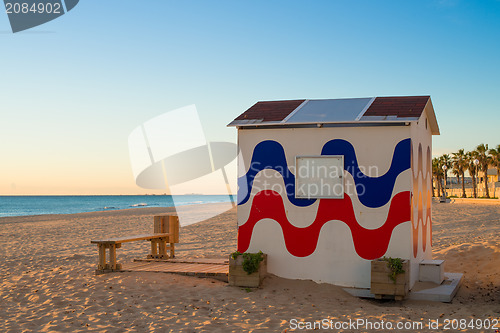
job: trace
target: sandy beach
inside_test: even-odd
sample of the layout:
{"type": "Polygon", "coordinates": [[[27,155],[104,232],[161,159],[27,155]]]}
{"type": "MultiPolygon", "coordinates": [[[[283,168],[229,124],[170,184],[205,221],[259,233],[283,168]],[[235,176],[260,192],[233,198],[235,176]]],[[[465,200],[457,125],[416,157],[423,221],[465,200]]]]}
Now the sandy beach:
{"type": "MultiPolygon", "coordinates": [[[[262,287],[251,291],[230,286],[217,280],[158,273],[114,273],[94,276],[97,259],[97,248],[89,243],[91,239],[106,236],[128,235],[152,231],[153,215],[168,212],[166,208],[148,208],[67,215],[55,215],[0,218],[0,332],[70,332],[89,331],[116,332],[132,331],[193,332],[275,332],[294,331],[291,323],[330,320],[334,323],[361,320],[376,322],[423,322],[423,329],[408,331],[434,331],[427,327],[429,320],[439,320],[442,325],[446,319],[473,320],[498,319],[500,315],[500,204],[452,203],[448,204],[434,204],[433,244],[434,258],[446,260],[445,271],[465,273],[464,283],[452,303],[444,303],[421,301],[379,301],[355,298],[336,286],[308,281],[289,280],[272,276],[265,279],[262,287]]],[[[223,258],[236,249],[236,211],[234,209],[209,220],[181,228],[181,242],[176,248],[177,258],[223,258]]],[[[148,249],[147,242],[125,243],[118,253],[118,258],[122,263],[146,256],[148,249]]],[[[323,331],[364,332],[368,329],[348,327],[323,331]]],[[[465,327],[462,331],[479,331],[465,327]]]]}

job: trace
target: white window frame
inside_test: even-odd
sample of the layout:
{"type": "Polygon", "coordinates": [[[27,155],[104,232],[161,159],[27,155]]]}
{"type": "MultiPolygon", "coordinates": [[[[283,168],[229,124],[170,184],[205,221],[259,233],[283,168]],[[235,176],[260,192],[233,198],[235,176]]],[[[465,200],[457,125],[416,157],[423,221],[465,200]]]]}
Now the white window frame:
{"type": "Polygon", "coordinates": [[[344,173],[344,155],[296,155],[295,158],[295,197],[299,199],[344,199],[345,186],[344,173]],[[299,188],[300,184],[300,176],[298,164],[300,159],[308,159],[306,158],[315,159],[340,159],[341,169],[339,173],[339,179],[341,179],[342,191],[340,196],[335,195],[327,196],[322,195],[314,196],[307,194],[306,195],[298,193],[299,188]]]}

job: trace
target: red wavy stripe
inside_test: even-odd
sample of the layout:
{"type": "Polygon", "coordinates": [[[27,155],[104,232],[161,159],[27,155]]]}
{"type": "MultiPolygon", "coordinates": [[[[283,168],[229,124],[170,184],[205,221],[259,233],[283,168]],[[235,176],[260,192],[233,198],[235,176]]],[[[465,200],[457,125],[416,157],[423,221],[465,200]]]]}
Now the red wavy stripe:
{"type": "Polygon", "coordinates": [[[279,223],[284,235],[285,245],[289,253],[298,257],[310,256],[316,249],[320,231],[325,223],[332,220],[339,220],[347,224],[351,231],[356,252],[362,258],[370,260],[382,257],[386,252],[393,230],[397,225],[411,220],[410,192],[406,191],[396,194],[391,202],[387,219],[383,226],[376,229],[366,229],[359,225],[355,217],[352,202],[349,196],[345,195],[344,199],[321,199],[319,203],[316,218],[310,226],[304,228],[293,226],[287,218],[282,198],[277,192],[270,190],[265,190],[257,193],[254,197],[249,217],[246,223],[239,227],[238,234],[238,251],[243,252],[248,250],[254,227],[257,222],[265,218],[273,219],[279,223]]]}

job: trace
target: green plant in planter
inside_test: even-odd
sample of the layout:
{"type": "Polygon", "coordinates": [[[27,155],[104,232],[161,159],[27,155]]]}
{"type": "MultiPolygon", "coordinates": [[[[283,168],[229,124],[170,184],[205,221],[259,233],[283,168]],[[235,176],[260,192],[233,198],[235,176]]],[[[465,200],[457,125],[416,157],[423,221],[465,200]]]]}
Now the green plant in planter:
{"type": "Polygon", "coordinates": [[[258,271],[259,265],[260,263],[264,258],[262,250],[257,253],[243,253],[243,254],[238,251],[237,251],[231,254],[231,256],[235,261],[239,255],[243,255],[243,260],[242,267],[245,272],[250,275],[251,274],[258,271]]]}
{"type": "Polygon", "coordinates": [[[239,255],[240,255],[242,254],[238,251],[237,251],[233,253],[232,252],[231,256],[233,260],[236,260],[239,255]]]}
{"type": "Polygon", "coordinates": [[[383,257],[383,260],[387,261],[387,266],[391,271],[389,275],[390,279],[395,283],[396,283],[396,279],[399,274],[405,273],[405,270],[403,270],[403,260],[400,258],[394,258],[388,257],[390,258],[383,257]]]}

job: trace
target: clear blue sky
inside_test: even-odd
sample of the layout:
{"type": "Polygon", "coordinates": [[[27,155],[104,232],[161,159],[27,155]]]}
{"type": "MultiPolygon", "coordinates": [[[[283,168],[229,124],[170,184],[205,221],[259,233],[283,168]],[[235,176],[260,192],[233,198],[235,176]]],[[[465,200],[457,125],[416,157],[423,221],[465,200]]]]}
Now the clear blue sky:
{"type": "Polygon", "coordinates": [[[447,0],[439,1],[225,1],[82,0],[72,11],[53,21],[25,32],[12,34],[6,13],[0,13],[0,194],[36,194],[141,193],[148,192],[135,186],[128,158],[127,137],[132,130],[145,121],[169,110],[196,103],[208,140],[236,141],[236,130],[224,126],[258,100],[359,97],[405,95],[431,95],[442,135],[434,138],[434,155],[461,149],[473,149],[478,143],[500,144],[498,96],[500,85],[500,2],[495,0],[473,1],[447,0]]]}

